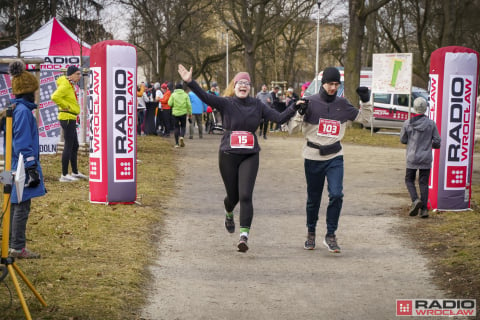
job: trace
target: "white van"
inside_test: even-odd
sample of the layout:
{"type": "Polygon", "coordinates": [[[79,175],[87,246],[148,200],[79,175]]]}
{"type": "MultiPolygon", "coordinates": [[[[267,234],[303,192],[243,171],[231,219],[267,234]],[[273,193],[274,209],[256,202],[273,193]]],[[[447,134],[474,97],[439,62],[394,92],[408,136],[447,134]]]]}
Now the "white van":
{"type": "MultiPolygon", "coordinates": [[[[379,130],[383,128],[390,129],[401,129],[405,120],[409,119],[409,110],[410,112],[410,118],[418,114],[414,114],[413,105],[413,101],[418,97],[424,97],[428,102],[428,92],[422,88],[412,87],[412,97],[410,101],[410,109],[408,105],[409,99],[409,94],[374,93],[373,97],[374,110],[373,115],[373,131],[377,132],[379,130]]],[[[372,126],[368,125],[369,129],[372,126]]]]}

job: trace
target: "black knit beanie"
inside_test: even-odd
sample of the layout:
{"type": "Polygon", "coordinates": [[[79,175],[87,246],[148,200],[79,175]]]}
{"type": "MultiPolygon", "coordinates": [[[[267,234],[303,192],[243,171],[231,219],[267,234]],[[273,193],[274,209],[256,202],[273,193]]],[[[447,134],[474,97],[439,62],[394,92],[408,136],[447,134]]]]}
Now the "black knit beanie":
{"type": "Polygon", "coordinates": [[[66,75],[69,76],[80,70],[77,66],[73,65],[70,65],[67,69],[67,71],[66,75]]]}
{"type": "Polygon", "coordinates": [[[334,67],[328,67],[324,69],[321,82],[322,82],[323,85],[325,83],[336,82],[340,83],[341,78],[340,73],[338,69],[334,67]]]}

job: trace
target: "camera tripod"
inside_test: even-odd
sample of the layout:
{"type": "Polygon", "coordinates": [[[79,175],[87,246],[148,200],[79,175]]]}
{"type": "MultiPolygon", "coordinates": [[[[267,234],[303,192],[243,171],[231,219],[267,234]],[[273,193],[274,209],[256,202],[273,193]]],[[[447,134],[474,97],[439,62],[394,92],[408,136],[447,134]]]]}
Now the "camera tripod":
{"type": "Polygon", "coordinates": [[[0,278],[1,279],[5,278],[9,273],[16,290],[25,315],[28,320],[32,319],[27,305],[15,273],[16,272],[30,289],[43,306],[47,306],[47,304],[24,274],[16,264],[14,257],[8,257],[10,220],[10,197],[12,189],[13,177],[11,170],[12,142],[12,108],[8,106],[6,116],[5,145],[5,166],[4,171],[0,176],[0,181],[4,186],[3,206],[2,209],[4,213],[3,220],[1,256],[0,264],[5,265],[6,268],[3,270],[3,274],[0,278]]]}

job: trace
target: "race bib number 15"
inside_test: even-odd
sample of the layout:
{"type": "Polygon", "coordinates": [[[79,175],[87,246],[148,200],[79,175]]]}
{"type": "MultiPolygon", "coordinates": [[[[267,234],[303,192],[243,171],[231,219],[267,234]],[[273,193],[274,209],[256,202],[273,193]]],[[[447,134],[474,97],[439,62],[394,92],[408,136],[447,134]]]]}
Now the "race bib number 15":
{"type": "Polygon", "coordinates": [[[339,135],[340,129],[340,122],[336,120],[322,119],[319,120],[319,125],[317,135],[322,136],[335,137],[339,135]]]}
{"type": "Polygon", "coordinates": [[[253,149],[254,147],[254,136],[251,132],[245,131],[233,131],[230,136],[230,144],[231,148],[238,148],[253,149]]]}

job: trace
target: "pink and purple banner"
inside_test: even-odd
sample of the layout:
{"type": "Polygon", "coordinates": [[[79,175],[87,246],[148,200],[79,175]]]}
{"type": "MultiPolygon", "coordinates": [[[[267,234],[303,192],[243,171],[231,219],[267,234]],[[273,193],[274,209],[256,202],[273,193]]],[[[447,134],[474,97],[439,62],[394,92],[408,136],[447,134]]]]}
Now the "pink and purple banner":
{"type": "Polygon", "coordinates": [[[111,40],[98,43],[91,47],[88,97],[90,149],[90,201],[102,203],[133,203],[136,199],[136,77],[137,61],[136,48],[132,45],[122,41],[111,40]]]}
{"type": "Polygon", "coordinates": [[[441,148],[433,151],[433,162],[429,186],[429,208],[435,210],[464,210],[470,208],[475,128],[476,103],[479,67],[479,53],[469,48],[454,46],[436,49],[431,55],[429,93],[429,117],[436,122],[441,138],[441,148]]]}

